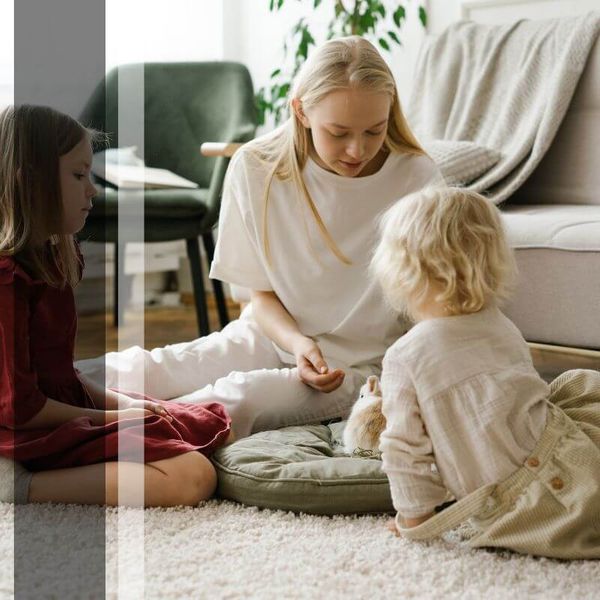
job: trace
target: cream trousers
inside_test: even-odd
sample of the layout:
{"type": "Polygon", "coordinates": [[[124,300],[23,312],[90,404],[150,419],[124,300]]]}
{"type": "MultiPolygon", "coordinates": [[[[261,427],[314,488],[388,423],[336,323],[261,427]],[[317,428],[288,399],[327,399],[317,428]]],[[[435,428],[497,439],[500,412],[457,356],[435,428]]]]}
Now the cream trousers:
{"type": "Polygon", "coordinates": [[[332,393],[322,393],[304,384],[299,378],[295,365],[284,363],[276,352],[271,341],[261,333],[251,316],[245,315],[230,323],[223,330],[195,340],[148,351],[136,346],[121,352],[109,353],[97,359],[80,361],[75,365],[81,372],[101,384],[126,391],[137,391],[158,399],[189,403],[219,402],[223,404],[231,416],[233,429],[238,440],[256,431],[274,429],[285,426],[315,423],[339,417],[346,418],[367,376],[380,373],[380,365],[374,365],[354,369],[325,357],[330,368],[342,368],[346,374],[343,384],[332,393]],[[138,380],[143,372],[143,391],[138,380]]]}

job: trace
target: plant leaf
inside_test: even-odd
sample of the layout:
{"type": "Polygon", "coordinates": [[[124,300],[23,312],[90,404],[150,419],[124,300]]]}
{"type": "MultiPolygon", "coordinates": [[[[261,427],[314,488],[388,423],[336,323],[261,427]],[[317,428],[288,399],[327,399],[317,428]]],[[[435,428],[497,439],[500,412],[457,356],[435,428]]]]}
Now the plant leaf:
{"type": "Polygon", "coordinates": [[[399,45],[402,45],[402,43],[395,32],[391,31],[388,31],[388,36],[399,45]]]}
{"type": "Polygon", "coordinates": [[[265,89],[261,87],[255,95],[255,105],[258,125],[264,125],[265,121],[265,117],[266,111],[270,109],[270,104],[265,100],[264,93],[265,89]]]}
{"type": "Polygon", "coordinates": [[[364,13],[366,14],[361,15],[359,19],[357,24],[360,30],[356,33],[363,34],[374,29],[375,21],[372,15],[368,13],[364,13]]]}
{"type": "Polygon", "coordinates": [[[290,83],[284,83],[280,88],[278,94],[278,98],[286,98],[290,89],[291,85],[290,83]]]}
{"type": "Polygon", "coordinates": [[[424,7],[422,5],[420,6],[419,7],[419,18],[421,22],[423,27],[426,28],[427,26],[427,13],[424,7]]]}
{"type": "MultiPolygon", "coordinates": [[[[366,35],[384,50],[390,53],[393,44],[402,45],[402,28],[406,21],[408,0],[330,0],[326,3],[321,0],[295,0],[304,5],[312,6],[313,10],[326,5],[328,9],[334,8],[326,25],[326,35],[328,39],[351,34],[366,35]],[[386,22],[390,15],[397,30],[388,30],[386,22]]],[[[313,22],[312,17],[302,17],[288,31],[283,43],[284,51],[284,60],[278,68],[274,68],[270,76],[269,86],[260,89],[255,96],[259,123],[263,124],[268,117],[278,123],[288,111],[288,104],[287,100],[294,78],[307,59],[311,46],[316,44],[309,27],[313,22]]],[[[428,16],[424,0],[418,0],[418,16],[423,27],[427,26],[428,16]]],[[[269,10],[277,11],[286,5],[284,0],[269,0],[269,10]]]]}
{"type": "Polygon", "coordinates": [[[293,26],[292,31],[292,33],[299,33],[302,29],[304,26],[304,17],[303,17],[298,20],[298,22],[293,26]]]}
{"type": "Polygon", "coordinates": [[[297,47],[296,57],[306,59],[308,54],[308,49],[311,44],[315,46],[315,41],[309,30],[307,25],[303,25],[301,31],[301,37],[298,48],[297,47]]]}
{"type": "Polygon", "coordinates": [[[396,26],[400,28],[401,26],[402,21],[406,18],[406,11],[404,7],[402,6],[398,6],[398,8],[394,11],[393,16],[393,20],[396,25],[396,26]]]}

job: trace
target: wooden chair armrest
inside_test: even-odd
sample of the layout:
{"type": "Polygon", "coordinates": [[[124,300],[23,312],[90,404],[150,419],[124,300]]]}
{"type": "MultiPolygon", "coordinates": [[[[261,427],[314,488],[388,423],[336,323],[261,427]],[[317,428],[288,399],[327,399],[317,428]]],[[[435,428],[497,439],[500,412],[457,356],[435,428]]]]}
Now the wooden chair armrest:
{"type": "Polygon", "coordinates": [[[231,157],[244,143],[234,143],[206,142],[200,145],[200,151],[203,156],[212,157],[224,156],[225,157],[231,157]]]}

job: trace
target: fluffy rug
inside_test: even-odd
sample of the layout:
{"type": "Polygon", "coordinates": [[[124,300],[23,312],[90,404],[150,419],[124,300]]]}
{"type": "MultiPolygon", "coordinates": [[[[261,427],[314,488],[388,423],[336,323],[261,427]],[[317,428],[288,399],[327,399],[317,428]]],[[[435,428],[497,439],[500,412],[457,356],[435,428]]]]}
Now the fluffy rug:
{"type": "Polygon", "coordinates": [[[60,505],[0,506],[0,598],[82,598],[211,599],[340,599],[435,598],[454,599],[587,599],[598,598],[600,561],[567,562],[466,548],[461,532],[453,532],[444,539],[426,543],[412,543],[395,537],[385,529],[386,516],[342,517],[318,517],[244,507],[230,502],[211,500],[194,509],[109,509],[60,505]]]}

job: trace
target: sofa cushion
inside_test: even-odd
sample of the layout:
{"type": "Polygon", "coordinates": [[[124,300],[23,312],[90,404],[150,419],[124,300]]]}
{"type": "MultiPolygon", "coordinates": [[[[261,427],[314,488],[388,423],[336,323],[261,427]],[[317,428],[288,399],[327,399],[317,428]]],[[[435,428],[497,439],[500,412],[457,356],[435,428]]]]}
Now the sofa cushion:
{"type": "Polygon", "coordinates": [[[599,205],[505,205],[501,209],[509,240],[515,251],[518,269],[518,284],[514,295],[504,308],[504,312],[517,326],[528,341],[567,346],[600,349],[600,209],[599,205]]]}
{"type": "Polygon", "coordinates": [[[392,512],[393,508],[388,480],[381,468],[381,461],[376,458],[359,458],[346,455],[343,449],[342,434],[345,421],[333,424],[285,427],[277,430],[260,432],[219,449],[212,457],[218,476],[218,493],[220,497],[259,507],[318,514],[356,514],[376,512],[392,512]]]}
{"type": "Polygon", "coordinates": [[[473,142],[467,141],[439,140],[433,140],[424,144],[425,149],[439,168],[447,184],[454,186],[466,185],[492,168],[501,159],[501,153],[495,150],[481,146],[473,142]]]}
{"type": "Polygon", "coordinates": [[[600,37],[591,50],[587,62],[568,109],[552,144],[540,163],[522,187],[515,193],[514,198],[520,202],[537,204],[542,197],[545,204],[593,204],[600,205],[600,170],[597,166],[598,149],[600,145],[600,37]]]}
{"type": "Polygon", "coordinates": [[[515,248],[548,248],[581,251],[593,251],[600,252],[600,205],[538,205],[502,205],[502,213],[510,243],[515,248]]]}

